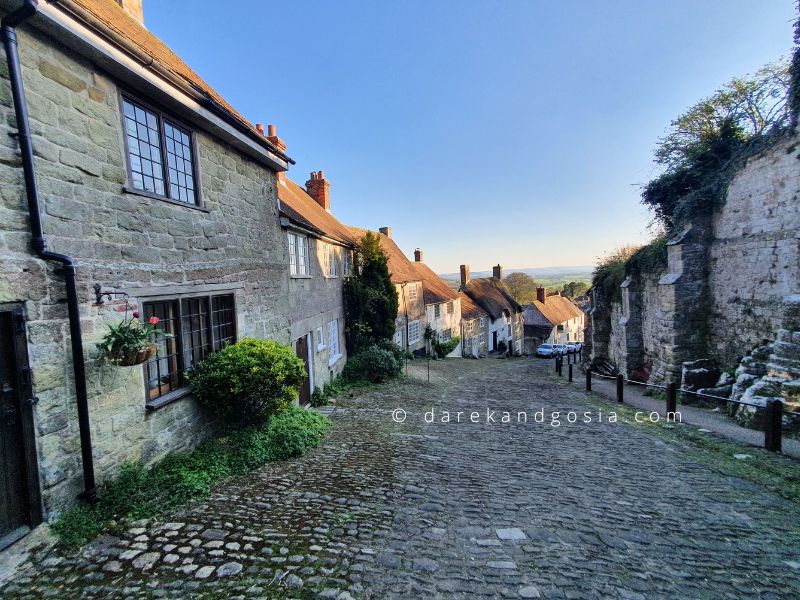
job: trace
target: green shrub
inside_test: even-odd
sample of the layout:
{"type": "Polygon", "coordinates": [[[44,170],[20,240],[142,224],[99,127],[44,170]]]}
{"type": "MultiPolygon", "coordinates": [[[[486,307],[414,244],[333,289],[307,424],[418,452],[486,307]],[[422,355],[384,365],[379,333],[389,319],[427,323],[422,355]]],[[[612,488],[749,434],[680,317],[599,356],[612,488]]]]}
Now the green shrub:
{"type": "Polygon", "coordinates": [[[291,406],[270,420],[269,424],[246,428],[207,441],[190,453],[169,455],[149,469],[140,463],[124,464],[118,476],[100,487],[97,505],[70,508],[51,526],[63,546],[72,547],[80,546],[96,536],[113,520],[122,522],[155,516],[169,509],[207,496],[213,484],[227,477],[246,473],[268,462],[301,455],[308,449],[318,445],[330,426],[329,420],[319,413],[291,406]]]}
{"type": "Polygon", "coordinates": [[[246,338],[224,348],[203,360],[189,375],[195,396],[213,415],[230,422],[262,422],[289,405],[297,395],[306,375],[303,361],[295,355],[290,346],[273,341],[246,338]]]}
{"type": "Polygon", "coordinates": [[[343,371],[344,380],[350,383],[362,381],[374,383],[380,383],[388,379],[396,377],[400,374],[402,366],[402,359],[397,357],[392,351],[372,344],[349,359],[343,371]]]}
{"type": "Polygon", "coordinates": [[[274,417],[270,422],[267,432],[271,448],[275,459],[285,459],[302,455],[307,449],[317,447],[330,426],[330,422],[327,418],[314,411],[293,407],[274,417]]]}
{"type": "Polygon", "coordinates": [[[460,337],[456,337],[449,340],[442,342],[436,342],[435,347],[435,352],[439,358],[444,358],[452,352],[453,352],[458,345],[460,341],[460,337]]]}

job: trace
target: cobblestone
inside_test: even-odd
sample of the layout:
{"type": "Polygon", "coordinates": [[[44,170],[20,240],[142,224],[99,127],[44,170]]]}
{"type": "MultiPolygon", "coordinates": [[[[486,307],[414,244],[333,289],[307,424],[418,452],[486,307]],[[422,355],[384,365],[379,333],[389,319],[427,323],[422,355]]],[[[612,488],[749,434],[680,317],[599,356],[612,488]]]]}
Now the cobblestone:
{"type": "Polygon", "coordinates": [[[800,584],[800,506],[749,482],[725,476],[692,460],[683,448],[625,423],[566,421],[568,411],[596,411],[578,385],[569,387],[549,373],[548,362],[523,359],[485,361],[449,360],[432,363],[430,384],[422,362],[414,361],[408,380],[344,397],[333,414],[335,427],[321,447],[296,460],[269,465],[249,475],[220,484],[208,499],[163,517],[103,535],[76,554],[42,552],[0,590],[3,598],[75,597],[92,598],[276,597],[365,598],[791,598],[800,584]],[[543,409],[561,414],[561,425],[516,421],[517,412],[543,409]],[[426,413],[466,413],[466,420],[426,423],[426,413]],[[401,407],[408,412],[405,423],[393,423],[391,410],[401,407]],[[485,422],[486,407],[495,412],[496,422],[485,422]],[[473,409],[483,415],[477,424],[468,419],[473,409]],[[504,410],[515,418],[501,424],[504,410]]]}

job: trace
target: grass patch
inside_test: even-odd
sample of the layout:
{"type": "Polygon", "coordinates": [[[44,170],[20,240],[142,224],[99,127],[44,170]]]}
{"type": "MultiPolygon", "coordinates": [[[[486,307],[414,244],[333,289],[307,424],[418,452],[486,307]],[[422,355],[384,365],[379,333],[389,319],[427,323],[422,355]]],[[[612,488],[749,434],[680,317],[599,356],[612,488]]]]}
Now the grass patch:
{"type": "Polygon", "coordinates": [[[93,506],[83,505],[69,509],[51,527],[63,547],[78,548],[112,524],[156,516],[167,510],[208,495],[212,485],[227,477],[243,474],[271,461],[282,460],[301,455],[319,444],[331,425],[329,420],[316,412],[295,407],[290,407],[270,419],[269,424],[237,430],[205,442],[189,454],[172,454],[149,468],[140,463],[130,463],[123,465],[118,476],[100,487],[98,502],[93,506]]]}
{"type": "Polygon", "coordinates": [[[800,463],[790,457],[769,452],[760,448],[740,445],[720,438],[711,434],[698,431],[698,427],[688,424],[675,423],[671,428],[664,427],[664,423],[636,422],[634,416],[638,409],[610,402],[593,394],[587,397],[588,401],[607,410],[611,409],[632,426],[645,429],[649,433],[680,446],[692,459],[724,475],[743,479],[759,485],[781,497],[796,503],[800,503],[800,463]],[[734,454],[749,454],[750,458],[742,460],[734,458],[734,454]]]}

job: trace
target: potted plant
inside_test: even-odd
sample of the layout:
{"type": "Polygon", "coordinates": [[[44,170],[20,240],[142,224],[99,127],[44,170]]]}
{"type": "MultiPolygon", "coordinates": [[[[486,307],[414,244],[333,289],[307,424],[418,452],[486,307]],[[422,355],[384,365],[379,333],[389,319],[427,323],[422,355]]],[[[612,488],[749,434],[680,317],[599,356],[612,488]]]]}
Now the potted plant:
{"type": "Polygon", "coordinates": [[[158,335],[166,337],[172,336],[157,328],[160,319],[154,316],[149,319],[147,323],[142,323],[139,319],[140,315],[139,311],[133,311],[130,317],[126,306],[125,318],[119,323],[107,325],[109,329],[98,346],[104,352],[106,360],[118,366],[133,366],[145,363],[157,352],[155,341],[158,335]]]}

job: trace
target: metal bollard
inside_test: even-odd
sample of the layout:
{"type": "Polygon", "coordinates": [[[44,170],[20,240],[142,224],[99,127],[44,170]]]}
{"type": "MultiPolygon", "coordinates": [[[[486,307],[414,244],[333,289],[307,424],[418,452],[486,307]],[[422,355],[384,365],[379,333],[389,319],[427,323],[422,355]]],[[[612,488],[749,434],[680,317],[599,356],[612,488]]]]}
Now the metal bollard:
{"type": "Polygon", "coordinates": [[[568,366],[568,382],[573,382],[573,366],[574,365],[570,364],[568,366]]]}
{"type": "Polygon", "coordinates": [[[779,400],[768,400],[765,412],[765,441],[764,446],[766,450],[774,452],[781,452],[782,446],[782,429],[783,407],[783,402],[779,400]]]}
{"type": "Polygon", "coordinates": [[[591,370],[587,368],[586,373],[586,389],[587,393],[592,391],[592,379],[591,370]]]}
{"type": "Polygon", "coordinates": [[[619,403],[623,403],[624,397],[624,377],[621,373],[617,375],[617,400],[619,403]]]}
{"type": "Polygon", "coordinates": [[[558,373],[559,369],[559,358],[558,354],[555,358],[554,362],[555,366],[555,372],[558,373]]]}
{"type": "Polygon", "coordinates": [[[677,410],[677,388],[676,383],[672,382],[668,384],[667,388],[666,409],[667,415],[674,414],[677,410]]]}

